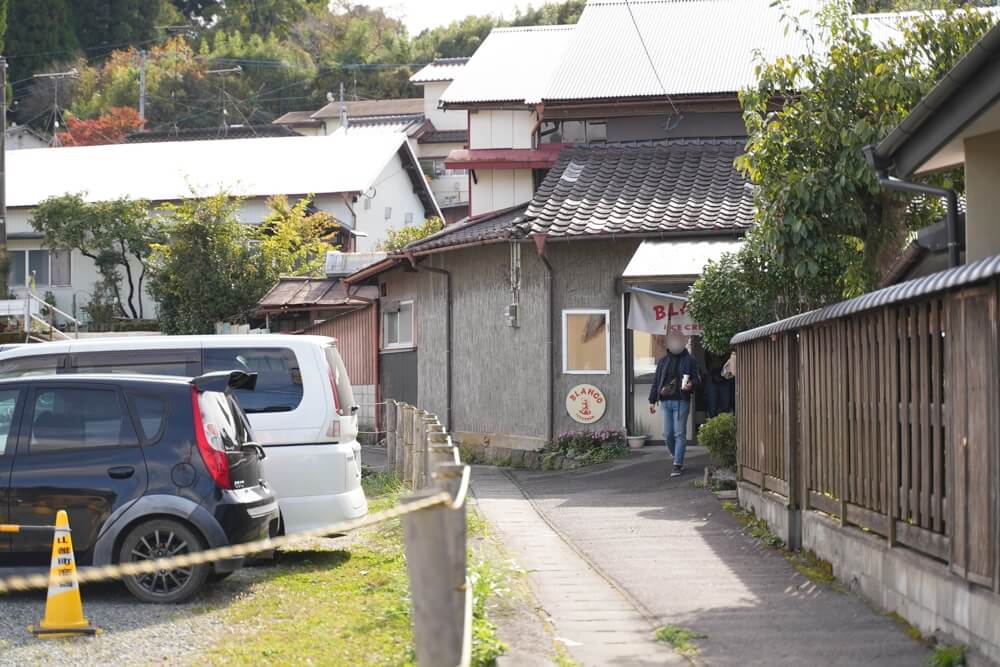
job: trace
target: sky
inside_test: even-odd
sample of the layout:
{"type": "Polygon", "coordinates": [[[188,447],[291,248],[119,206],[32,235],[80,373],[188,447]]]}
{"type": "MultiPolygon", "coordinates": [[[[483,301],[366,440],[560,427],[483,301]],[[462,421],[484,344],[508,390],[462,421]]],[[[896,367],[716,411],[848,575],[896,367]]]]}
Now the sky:
{"type": "Polygon", "coordinates": [[[536,6],[544,4],[544,0],[463,0],[367,0],[364,4],[385,9],[388,14],[403,19],[410,34],[415,35],[425,29],[448,24],[469,15],[498,14],[506,18],[512,18],[517,7],[525,9],[532,4],[536,6]]]}

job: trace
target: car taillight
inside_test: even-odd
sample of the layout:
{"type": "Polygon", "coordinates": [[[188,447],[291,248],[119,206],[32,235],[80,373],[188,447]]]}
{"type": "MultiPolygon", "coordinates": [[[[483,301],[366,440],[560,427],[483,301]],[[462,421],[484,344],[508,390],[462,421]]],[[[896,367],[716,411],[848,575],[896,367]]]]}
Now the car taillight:
{"type": "Polygon", "coordinates": [[[200,396],[196,387],[192,386],[191,391],[193,420],[197,446],[200,454],[213,480],[218,487],[224,489],[233,489],[227,456],[223,448],[218,425],[204,422],[199,401],[200,396]]]}

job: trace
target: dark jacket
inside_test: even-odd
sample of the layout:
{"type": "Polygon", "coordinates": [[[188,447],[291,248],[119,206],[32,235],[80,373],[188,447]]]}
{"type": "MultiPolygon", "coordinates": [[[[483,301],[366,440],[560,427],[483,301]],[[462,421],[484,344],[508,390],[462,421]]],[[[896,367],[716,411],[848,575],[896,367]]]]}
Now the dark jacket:
{"type": "Polygon", "coordinates": [[[655,373],[654,380],[649,393],[649,403],[654,404],[660,401],[659,392],[661,386],[667,378],[665,378],[671,358],[676,357],[675,365],[673,370],[676,377],[678,390],[680,390],[681,380],[684,374],[689,375],[692,383],[692,392],[679,391],[675,400],[690,400],[691,393],[702,383],[697,362],[686,349],[680,355],[673,355],[669,352],[658,362],[655,373]]]}

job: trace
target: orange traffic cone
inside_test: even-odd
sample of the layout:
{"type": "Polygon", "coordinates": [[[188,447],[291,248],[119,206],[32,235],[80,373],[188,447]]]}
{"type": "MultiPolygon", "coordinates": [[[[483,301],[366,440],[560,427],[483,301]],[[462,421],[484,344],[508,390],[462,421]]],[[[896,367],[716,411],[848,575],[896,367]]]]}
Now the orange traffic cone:
{"type": "Polygon", "coordinates": [[[38,638],[66,637],[84,635],[95,635],[99,633],[99,629],[91,625],[83,614],[82,603],[76,573],[76,569],[68,516],[63,509],[57,513],[53,543],[49,585],[44,617],[37,626],[31,626],[27,629],[38,638]]]}

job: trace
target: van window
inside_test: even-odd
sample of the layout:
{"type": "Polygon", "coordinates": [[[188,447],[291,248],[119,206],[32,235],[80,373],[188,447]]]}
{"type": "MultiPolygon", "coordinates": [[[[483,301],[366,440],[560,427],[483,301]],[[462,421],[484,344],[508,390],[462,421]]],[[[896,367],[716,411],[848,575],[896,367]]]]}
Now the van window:
{"type": "Polygon", "coordinates": [[[124,419],[117,391],[108,389],[65,388],[38,389],[35,395],[29,448],[34,453],[93,447],[108,447],[138,444],[136,436],[128,420],[124,419]]]}
{"type": "Polygon", "coordinates": [[[325,355],[328,363],[333,374],[335,384],[338,395],[338,401],[342,414],[346,415],[350,414],[350,410],[355,404],[353,389],[341,356],[335,346],[330,345],[325,348],[325,355]]]}
{"type": "Polygon", "coordinates": [[[125,350],[76,353],[72,355],[71,365],[77,374],[120,374],[159,375],[182,377],[193,377],[199,375],[199,351],[194,349],[190,350],[125,350]]]}
{"type": "Polygon", "coordinates": [[[20,392],[19,390],[2,390],[0,393],[0,456],[4,455],[7,450],[7,445],[20,392]]]}
{"type": "Polygon", "coordinates": [[[0,378],[9,378],[56,374],[63,366],[64,355],[49,354],[51,355],[38,355],[18,357],[0,361],[0,378]]]}
{"type": "Polygon", "coordinates": [[[291,349],[283,348],[209,348],[204,351],[204,372],[239,370],[258,374],[254,391],[236,390],[235,395],[246,414],[277,412],[288,412],[296,409],[301,403],[303,396],[302,376],[296,355],[291,349]]]}

